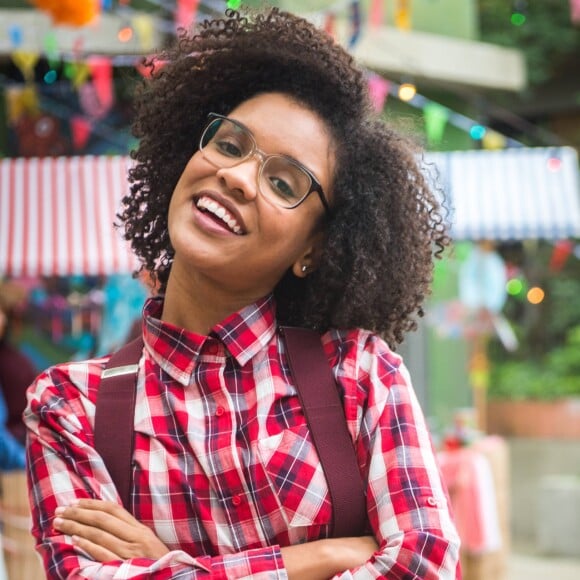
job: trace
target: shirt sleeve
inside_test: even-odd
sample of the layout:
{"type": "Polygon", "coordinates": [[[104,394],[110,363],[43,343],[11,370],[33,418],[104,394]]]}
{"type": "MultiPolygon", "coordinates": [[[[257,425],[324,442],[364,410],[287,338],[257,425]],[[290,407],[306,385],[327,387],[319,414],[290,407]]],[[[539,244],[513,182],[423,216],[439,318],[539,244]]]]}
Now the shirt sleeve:
{"type": "Polygon", "coordinates": [[[89,558],[73,545],[70,538],[54,530],[51,523],[57,506],[67,505],[76,498],[93,498],[121,502],[102,460],[93,448],[93,426],[88,417],[94,417],[94,397],[88,395],[96,391],[100,375],[100,366],[83,363],[71,363],[52,368],[40,375],[31,386],[28,393],[28,404],[24,417],[28,432],[27,452],[29,493],[32,513],[32,532],[48,579],[83,578],[163,579],[178,578],[202,579],[253,578],[264,580],[287,579],[279,546],[254,549],[238,553],[209,557],[193,557],[182,550],[173,550],[158,560],[139,558],[122,561],[98,563],[89,558]]]}
{"type": "Polygon", "coordinates": [[[400,357],[392,352],[380,338],[374,335],[367,335],[366,339],[357,341],[358,349],[354,362],[347,365],[356,378],[337,377],[345,392],[345,408],[349,425],[357,446],[357,454],[367,477],[367,506],[370,524],[380,548],[365,565],[337,576],[342,579],[384,578],[395,579],[453,580],[461,577],[459,562],[459,538],[449,511],[448,495],[441,478],[431,440],[421,408],[414,392],[408,372],[400,357]]]}

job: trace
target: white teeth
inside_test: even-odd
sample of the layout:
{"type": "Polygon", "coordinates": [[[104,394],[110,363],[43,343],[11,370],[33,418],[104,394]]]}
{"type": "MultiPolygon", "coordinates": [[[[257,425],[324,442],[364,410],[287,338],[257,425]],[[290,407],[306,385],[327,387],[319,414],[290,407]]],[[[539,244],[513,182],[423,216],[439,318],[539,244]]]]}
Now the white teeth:
{"type": "Polygon", "coordinates": [[[230,228],[231,229],[235,232],[237,233],[236,230],[237,227],[239,231],[239,226],[237,226],[237,224],[235,220],[230,217],[226,217],[224,220],[230,228]]]}
{"type": "Polygon", "coordinates": [[[242,230],[234,217],[222,206],[215,201],[206,197],[202,197],[198,199],[196,204],[198,208],[207,210],[224,222],[234,233],[241,234],[242,230]]]}

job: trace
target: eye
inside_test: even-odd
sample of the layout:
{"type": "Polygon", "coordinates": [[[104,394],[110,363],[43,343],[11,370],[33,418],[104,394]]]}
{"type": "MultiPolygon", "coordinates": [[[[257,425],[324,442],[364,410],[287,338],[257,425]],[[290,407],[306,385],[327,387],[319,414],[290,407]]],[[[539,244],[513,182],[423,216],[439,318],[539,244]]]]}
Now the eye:
{"type": "Polygon", "coordinates": [[[214,147],[216,148],[218,152],[228,157],[236,158],[240,158],[244,156],[243,150],[241,144],[231,137],[227,138],[221,138],[217,135],[213,142],[214,147]]]}
{"type": "Polygon", "coordinates": [[[310,185],[310,179],[300,166],[283,156],[269,156],[262,170],[262,180],[272,194],[281,199],[291,203],[298,202],[305,194],[308,190],[310,185]]]}
{"type": "Polygon", "coordinates": [[[283,178],[278,176],[269,176],[268,179],[270,186],[273,192],[279,196],[285,199],[297,199],[299,196],[296,191],[296,187],[289,182],[283,178]]]}

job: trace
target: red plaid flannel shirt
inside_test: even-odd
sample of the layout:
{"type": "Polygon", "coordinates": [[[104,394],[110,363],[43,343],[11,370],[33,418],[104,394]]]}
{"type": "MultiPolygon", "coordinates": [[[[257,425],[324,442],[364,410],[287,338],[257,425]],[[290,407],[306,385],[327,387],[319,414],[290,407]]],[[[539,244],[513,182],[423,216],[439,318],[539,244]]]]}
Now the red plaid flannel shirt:
{"type": "MultiPolygon", "coordinates": [[[[157,299],[146,304],[143,329],[145,345],[138,378],[135,419],[134,483],[131,510],[137,519],[151,528],[171,551],[157,561],[142,558],[98,564],[85,556],[51,526],[55,508],[77,498],[89,497],[120,501],[103,462],[93,447],[93,423],[98,385],[107,357],[58,365],[42,373],[31,387],[25,419],[29,431],[28,458],[34,535],[49,578],[287,578],[279,547],[328,537],[331,512],[327,486],[301,410],[277,327],[273,298],[266,298],[229,317],[205,338],[159,321],[161,305],[157,299]]],[[[345,572],[339,578],[452,579],[458,577],[458,536],[449,514],[448,503],[421,410],[402,362],[378,336],[362,330],[330,331],[321,338],[343,398],[346,418],[367,487],[368,519],[381,548],[363,567],[345,572]]]]}

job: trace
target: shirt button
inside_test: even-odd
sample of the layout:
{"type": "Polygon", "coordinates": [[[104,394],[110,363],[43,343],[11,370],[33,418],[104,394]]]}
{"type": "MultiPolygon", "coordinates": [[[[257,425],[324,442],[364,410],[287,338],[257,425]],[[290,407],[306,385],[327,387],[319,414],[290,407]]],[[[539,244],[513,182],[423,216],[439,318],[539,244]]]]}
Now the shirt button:
{"type": "Polygon", "coordinates": [[[216,344],[210,344],[207,349],[208,353],[213,355],[217,354],[218,350],[218,345],[216,344]]]}
{"type": "Polygon", "coordinates": [[[225,412],[225,411],[224,407],[220,406],[219,406],[216,408],[215,415],[219,417],[223,415],[225,412]]]}
{"type": "Polygon", "coordinates": [[[428,497],[427,500],[427,504],[430,506],[435,507],[439,507],[440,503],[436,498],[432,497],[428,497]]]}
{"type": "Polygon", "coordinates": [[[238,506],[242,503],[242,499],[240,495],[236,495],[234,496],[233,496],[231,501],[232,505],[237,506],[238,506]]]}

